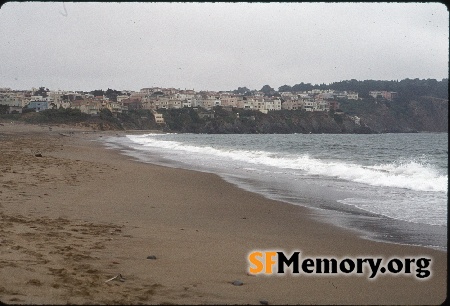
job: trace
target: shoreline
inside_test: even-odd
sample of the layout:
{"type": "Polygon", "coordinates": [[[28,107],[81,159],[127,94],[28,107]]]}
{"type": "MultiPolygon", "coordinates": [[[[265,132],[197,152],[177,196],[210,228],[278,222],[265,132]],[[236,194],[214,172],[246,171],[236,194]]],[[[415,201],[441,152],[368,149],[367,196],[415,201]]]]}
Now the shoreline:
{"type": "Polygon", "coordinates": [[[282,202],[291,205],[303,207],[312,210],[315,214],[321,216],[316,218],[319,222],[330,224],[337,227],[353,231],[361,238],[381,242],[424,247],[447,252],[447,227],[443,225],[418,223],[388,216],[367,210],[343,204],[344,195],[336,198],[336,194],[332,197],[317,188],[312,192],[303,188],[299,190],[303,200],[293,198],[274,191],[274,189],[266,190],[267,182],[260,182],[254,177],[242,177],[231,175],[224,172],[216,172],[210,168],[201,168],[182,162],[157,155],[148,155],[150,152],[132,149],[133,145],[128,145],[129,141],[121,141],[127,133],[123,135],[99,138],[99,142],[108,148],[114,149],[138,162],[179,169],[183,169],[218,175],[224,180],[243,190],[261,195],[268,199],[282,202]],[[321,204],[311,205],[311,201],[317,202],[316,196],[321,204]],[[302,197],[307,194],[307,198],[302,197]]]}
{"type": "Polygon", "coordinates": [[[354,232],[314,220],[314,213],[310,209],[277,201],[243,190],[214,174],[142,163],[131,159],[92,140],[105,132],[83,134],[82,130],[68,137],[59,135],[57,130],[37,132],[27,126],[9,132],[0,125],[0,138],[12,162],[2,159],[2,203],[0,207],[4,222],[1,229],[3,235],[0,276],[0,301],[6,303],[61,304],[65,303],[148,304],[174,303],[179,304],[258,304],[262,300],[275,304],[441,304],[446,297],[447,252],[412,246],[377,242],[357,237],[354,232]],[[389,257],[427,256],[433,258],[432,278],[419,281],[412,276],[384,275],[370,281],[366,276],[248,276],[246,255],[254,249],[300,250],[306,256],[355,257],[360,256],[389,257]],[[104,282],[120,273],[126,280],[104,282]],[[38,159],[31,153],[38,148],[44,157],[38,159]],[[243,281],[243,286],[230,285],[236,279],[243,281]],[[146,258],[155,255],[156,261],[146,258]]]}

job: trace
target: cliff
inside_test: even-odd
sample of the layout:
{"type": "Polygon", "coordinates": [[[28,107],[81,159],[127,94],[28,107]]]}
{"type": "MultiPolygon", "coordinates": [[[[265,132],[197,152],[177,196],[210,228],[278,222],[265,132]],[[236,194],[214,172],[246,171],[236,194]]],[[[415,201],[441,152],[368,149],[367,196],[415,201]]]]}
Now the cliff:
{"type": "Polygon", "coordinates": [[[399,133],[422,132],[448,132],[448,100],[426,97],[422,97],[414,100],[404,101],[379,101],[371,100],[342,102],[341,107],[344,114],[336,114],[332,112],[321,112],[289,111],[275,111],[264,114],[258,111],[238,110],[227,111],[217,106],[213,112],[203,114],[190,109],[166,110],[162,111],[167,124],[165,129],[169,131],[199,133],[399,133]],[[360,118],[359,124],[355,120],[355,116],[360,118]]]}
{"type": "Polygon", "coordinates": [[[227,112],[222,109],[216,108],[213,114],[214,118],[199,120],[187,116],[183,116],[184,121],[179,122],[173,127],[171,117],[173,112],[167,112],[165,116],[168,130],[173,130],[181,132],[200,133],[277,133],[281,134],[288,133],[373,133],[370,129],[356,124],[349,116],[332,114],[325,112],[281,111],[275,111],[268,114],[264,114],[258,111],[240,111],[239,113],[227,112]]]}
{"type": "Polygon", "coordinates": [[[421,97],[413,100],[385,101],[366,100],[356,101],[341,101],[341,108],[344,113],[324,112],[307,112],[299,110],[286,111],[288,110],[274,111],[264,114],[258,111],[235,109],[226,110],[220,106],[210,110],[187,108],[181,109],[157,110],[164,115],[165,125],[156,124],[153,114],[148,110],[137,110],[115,115],[105,109],[101,111],[99,116],[92,117],[77,110],[69,109],[49,110],[37,113],[32,113],[8,115],[1,115],[0,119],[17,120],[38,124],[70,124],[80,126],[90,127],[95,130],[121,130],[156,129],[168,132],[197,133],[399,133],[422,132],[448,132],[448,100],[429,97],[421,97]],[[361,118],[358,123],[355,117],[361,118]]]}
{"type": "Polygon", "coordinates": [[[374,132],[378,133],[401,132],[448,132],[448,100],[429,97],[421,97],[416,99],[407,101],[388,101],[378,102],[372,101],[360,102],[363,104],[350,107],[344,103],[341,108],[349,115],[355,115],[361,118],[361,124],[368,127],[374,132]]]}

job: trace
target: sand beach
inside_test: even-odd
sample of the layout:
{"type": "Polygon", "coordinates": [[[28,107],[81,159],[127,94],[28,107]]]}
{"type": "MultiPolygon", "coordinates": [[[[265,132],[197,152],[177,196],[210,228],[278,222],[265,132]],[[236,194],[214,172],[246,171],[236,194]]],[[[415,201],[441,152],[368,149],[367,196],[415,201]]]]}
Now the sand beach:
{"type": "Polygon", "coordinates": [[[442,304],[447,296],[447,252],[421,247],[378,242],[362,239],[355,232],[317,221],[312,210],[266,198],[243,190],[223,180],[217,175],[141,163],[104,146],[97,140],[110,134],[126,134],[117,131],[97,132],[65,126],[52,127],[3,122],[0,126],[0,302],[9,304],[308,304],[442,304]],[[432,258],[432,276],[421,280],[411,275],[382,275],[372,280],[366,275],[252,275],[248,273],[247,256],[252,250],[300,250],[302,256],[319,257],[423,257],[432,258]],[[237,287],[231,283],[237,280],[243,284],[237,287]]]}

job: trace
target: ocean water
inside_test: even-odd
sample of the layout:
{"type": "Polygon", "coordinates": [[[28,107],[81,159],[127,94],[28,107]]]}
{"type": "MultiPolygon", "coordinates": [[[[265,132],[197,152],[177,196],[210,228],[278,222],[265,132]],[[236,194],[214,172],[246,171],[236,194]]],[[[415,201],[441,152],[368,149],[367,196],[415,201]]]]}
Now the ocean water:
{"type": "Polygon", "coordinates": [[[104,140],[109,147],[119,149],[124,153],[140,161],[207,172],[216,173],[226,180],[244,189],[262,194],[266,197],[312,208],[317,219],[355,230],[362,236],[369,239],[424,246],[447,250],[448,140],[448,133],[418,133],[414,134],[376,134],[372,135],[340,134],[230,134],[156,134],[128,135],[124,137],[110,137],[104,140]]]}

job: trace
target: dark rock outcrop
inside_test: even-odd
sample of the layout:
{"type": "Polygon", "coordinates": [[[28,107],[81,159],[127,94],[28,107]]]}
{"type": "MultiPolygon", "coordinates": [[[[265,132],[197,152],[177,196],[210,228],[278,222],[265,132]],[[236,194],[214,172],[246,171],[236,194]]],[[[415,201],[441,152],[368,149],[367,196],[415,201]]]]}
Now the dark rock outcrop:
{"type": "Polygon", "coordinates": [[[361,118],[361,123],[377,133],[397,133],[420,132],[448,132],[448,100],[440,99],[429,97],[423,97],[406,102],[387,101],[383,102],[378,102],[370,111],[360,112],[354,114],[361,118]]]}

